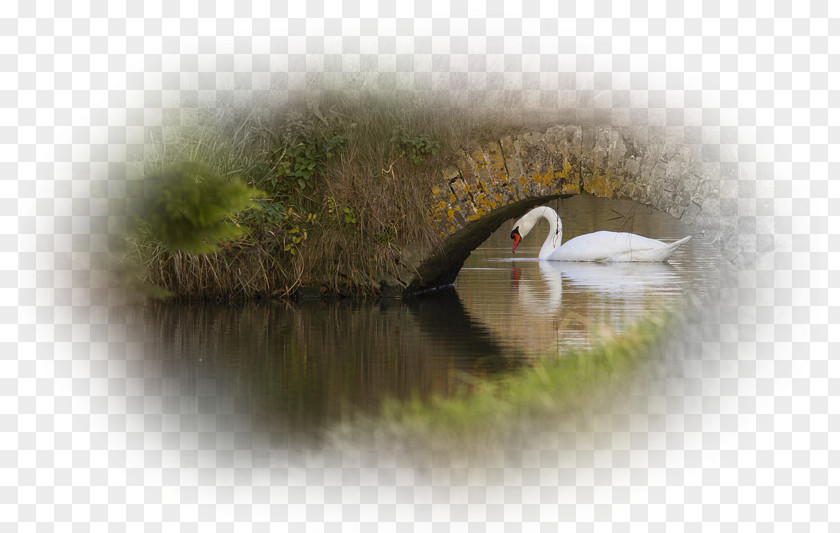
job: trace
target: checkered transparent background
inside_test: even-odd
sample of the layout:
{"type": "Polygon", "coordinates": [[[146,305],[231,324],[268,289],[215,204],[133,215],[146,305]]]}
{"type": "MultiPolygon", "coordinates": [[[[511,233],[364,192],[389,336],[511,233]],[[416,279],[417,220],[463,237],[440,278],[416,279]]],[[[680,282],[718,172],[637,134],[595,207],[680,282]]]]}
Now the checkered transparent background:
{"type": "Polygon", "coordinates": [[[575,522],[584,530],[797,530],[830,531],[840,520],[840,471],[838,337],[840,307],[833,305],[840,281],[839,209],[838,158],[840,78],[840,8],[830,2],[640,2],[516,3],[377,2],[235,2],[57,2],[9,1],[0,4],[0,477],[0,529],[27,531],[55,523],[81,530],[238,530],[245,524],[289,523],[289,530],[391,530],[413,521],[418,531],[556,529],[575,522]],[[641,114],[651,124],[683,128],[688,142],[699,143],[710,172],[722,175],[723,204],[738,228],[739,269],[715,312],[676,353],[660,388],[573,431],[535,430],[514,444],[488,443],[479,460],[425,457],[345,442],[315,450],[273,446],[235,425],[223,425],[180,396],[177,387],[139,357],[141,340],[132,333],[99,272],[109,230],[108,208],[125,195],[121,177],[136,172],[145,139],[187,119],[197,108],[245,106],[257,101],[343,86],[365,86],[447,97],[465,106],[503,100],[525,108],[573,106],[581,117],[610,121],[641,114]]]}

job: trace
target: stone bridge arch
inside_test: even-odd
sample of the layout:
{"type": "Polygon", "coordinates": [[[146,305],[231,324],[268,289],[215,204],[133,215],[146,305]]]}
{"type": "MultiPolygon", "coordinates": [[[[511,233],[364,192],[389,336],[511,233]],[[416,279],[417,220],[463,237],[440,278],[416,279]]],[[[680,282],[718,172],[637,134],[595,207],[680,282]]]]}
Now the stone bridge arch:
{"type": "Polygon", "coordinates": [[[722,238],[718,175],[712,175],[702,163],[698,147],[684,144],[678,139],[669,138],[665,128],[559,125],[542,132],[530,132],[502,138],[456,154],[453,165],[444,170],[432,188],[427,214],[443,241],[441,247],[405,250],[402,257],[403,271],[399,277],[403,292],[409,294],[452,283],[471,252],[505,221],[523,214],[530,208],[556,198],[586,193],[600,197],[632,200],[670,214],[691,226],[714,232],[713,241],[722,238]]]}

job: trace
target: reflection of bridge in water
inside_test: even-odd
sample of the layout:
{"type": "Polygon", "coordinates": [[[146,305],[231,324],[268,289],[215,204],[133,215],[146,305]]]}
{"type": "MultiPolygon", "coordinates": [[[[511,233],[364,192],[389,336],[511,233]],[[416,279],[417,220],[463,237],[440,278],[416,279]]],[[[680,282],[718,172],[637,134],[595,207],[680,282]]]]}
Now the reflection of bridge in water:
{"type": "Polygon", "coordinates": [[[147,358],[162,365],[164,374],[178,382],[183,398],[205,415],[214,415],[234,407],[235,413],[267,431],[315,431],[355,411],[377,412],[385,398],[409,399],[413,395],[452,394],[472,383],[471,377],[486,377],[524,364],[524,360],[505,356],[490,330],[476,322],[465,311],[454,288],[450,287],[408,300],[308,302],[296,307],[274,302],[244,302],[237,304],[218,304],[203,302],[151,304],[143,309],[141,318],[147,358]]]}

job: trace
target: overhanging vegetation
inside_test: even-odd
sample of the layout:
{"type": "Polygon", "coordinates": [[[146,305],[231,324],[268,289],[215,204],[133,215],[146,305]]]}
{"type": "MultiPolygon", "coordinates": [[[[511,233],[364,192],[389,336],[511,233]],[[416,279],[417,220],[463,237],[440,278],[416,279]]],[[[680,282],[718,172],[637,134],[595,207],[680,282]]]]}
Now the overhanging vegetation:
{"type": "MultiPolygon", "coordinates": [[[[154,292],[184,297],[217,298],[289,297],[305,286],[324,294],[377,294],[383,286],[400,287],[401,255],[407,246],[438,247],[441,239],[431,227],[426,211],[432,182],[459,148],[525,126],[525,117],[502,119],[497,115],[384,97],[376,94],[341,94],[325,97],[314,105],[290,105],[269,115],[254,113],[233,121],[209,121],[179,132],[175,138],[159,144],[146,165],[146,175],[178,180],[183,197],[168,197],[168,208],[157,212],[174,216],[172,220],[157,219],[158,226],[171,228],[179,222],[181,245],[140,224],[126,238],[125,255],[131,274],[154,292]],[[221,195],[197,194],[201,184],[226,182],[242,184],[221,195]],[[185,235],[212,215],[225,220],[212,231],[185,235]],[[224,203],[243,191],[250,191],[249,205],[224,203]],[[204,209],[183,209],[199,197],[204,209]],[[184,173],[185,163],[194,171],[184,173]]],[[[160,188],[146,188],[143,204],[160,204],[160,188]]]]}

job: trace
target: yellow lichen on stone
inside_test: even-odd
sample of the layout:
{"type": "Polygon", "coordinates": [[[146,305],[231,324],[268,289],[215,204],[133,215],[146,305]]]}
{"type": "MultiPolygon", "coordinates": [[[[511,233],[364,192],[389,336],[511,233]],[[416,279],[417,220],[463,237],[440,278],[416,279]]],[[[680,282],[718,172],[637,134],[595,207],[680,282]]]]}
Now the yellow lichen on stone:
{"type": "Polygon", "coordinates": [[[541,177],[540,183],[543,187],[547,187],[553,181],[555,177],[555,172],[553,168],[552,168],[541,177]]]}
{"type": "Polygon", "coordinates": [[[558,194],[580,194],[580,183],[566,182],[558,190],[558,194]]]}
{"type": "Polygon", "coordinates": [[[584,185],[586,190],[596,196],[609,198],[613,196],[616,186],[616,178],[606,173],[595,171],[584,185]]]}
{"type": "Polygon", "coordinates": [[[494,147],[487,152],[487,156],[490,162],[492,172],[491,175],[495,178],[504,183],[507,183],[508,177],[505,165],[505,161],[502,152],[498,147],[494,147]]]}
{"type": "Polygon", "coordinates": [[[530,182],[538,184],[542,187],[546,187],[551,181],[553,176],[553,169],[549,169],[546,173],[541,173],[537,171],[531,174],[530,178],[530,182]]]}
{"type": "Polygon", "coordinates": [[[433,206],[429,206],[429,208],[431,219],[435,222],[437,222],[441,221],[440,213],[436,205],[431,205],[433,206]]]}
{"type": "Polygon", "coordinates": [[[565,181],[569,180],[572,169],[571,165],[567,158],[563,162],[563,168],[553,171],[553,178],[556,180],[560,180],[565,181]]]}

